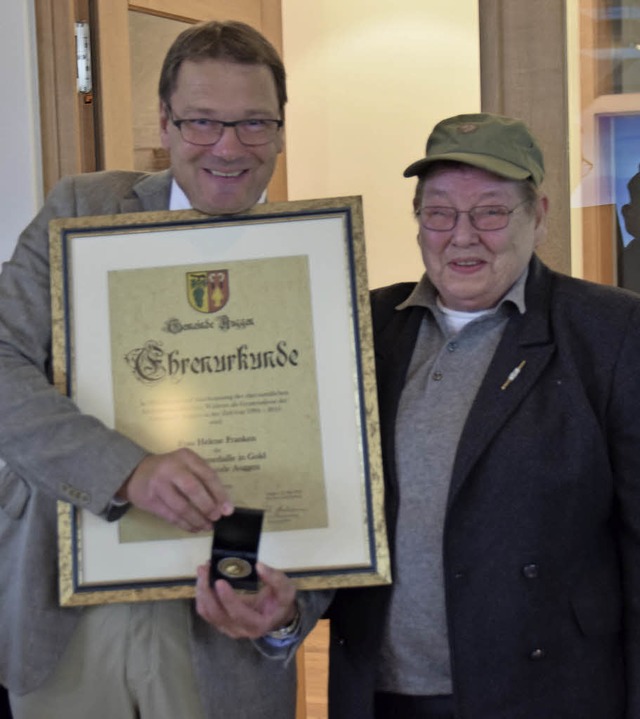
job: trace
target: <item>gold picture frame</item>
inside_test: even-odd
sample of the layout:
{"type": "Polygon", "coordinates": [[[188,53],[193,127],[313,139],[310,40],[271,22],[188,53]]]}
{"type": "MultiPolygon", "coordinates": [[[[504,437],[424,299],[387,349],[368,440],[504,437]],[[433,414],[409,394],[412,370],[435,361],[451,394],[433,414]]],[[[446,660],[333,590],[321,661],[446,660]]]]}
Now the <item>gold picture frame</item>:
{"type": "MultiPolygon", "coordinates": [[[[236,505],[265,508],[265,523],[258,558],[289,573],[300,590],[390,583],[390,570],[383,505],[383,486],[374,359],[361,202],[360,196],[260,205],[242,215],[210,216],[193,211],[139,213],[52,220],[50,228],[54,384],[81,408],[155,453],[190,446],[205,456],[231,490],[236,505]]],[[[63,606],[193,597],[196,567],[208,559],[212,537],[187,535],[135,509],[116,522],[108,522],[72,504],[58,502],[60,601],[63,606]]]]}

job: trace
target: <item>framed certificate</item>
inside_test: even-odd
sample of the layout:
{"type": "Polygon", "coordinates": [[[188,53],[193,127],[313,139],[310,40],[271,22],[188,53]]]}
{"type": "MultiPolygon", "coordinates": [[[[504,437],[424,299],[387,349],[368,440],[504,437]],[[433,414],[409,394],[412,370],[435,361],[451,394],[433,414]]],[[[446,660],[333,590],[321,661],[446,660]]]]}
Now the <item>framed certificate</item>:
{"type": "MultiPolygon", "coordinates": [[[[301,589],[389,583],[390,573],[383,508],[383,492],[373,348],[360,197],[260,205],[242,216],[207,216],[194,211],[141,213],[53,220],[51,224],[51,251],[54,377],[56,386],[82,409],[152,452],[161,453],[187,446],[202,455],[218,473],[237,506],[263,510],[264,520],[258,559],[287,572],[301,589]]],[[[108,522],[72,505],[59,502],[59,540],[61,604],[77,605],[193,596],[196,567],[210,557],[211,535],[191,535],[133,507],[118,522],[108,522]]]]}

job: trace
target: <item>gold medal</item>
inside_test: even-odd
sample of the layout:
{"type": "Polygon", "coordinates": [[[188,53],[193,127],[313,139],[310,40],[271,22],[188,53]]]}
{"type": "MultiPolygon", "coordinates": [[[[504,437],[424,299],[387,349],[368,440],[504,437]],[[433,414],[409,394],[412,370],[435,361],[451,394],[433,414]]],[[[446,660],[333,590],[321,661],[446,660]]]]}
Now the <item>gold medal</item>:
{"type": "Polygon", "coordinates": [[[251,565],[248,561],[238,557],[226,557],[217,563],[217,569],[220,574],[231,579],[241,579],[250,575],[252,570],[251,565]]]}

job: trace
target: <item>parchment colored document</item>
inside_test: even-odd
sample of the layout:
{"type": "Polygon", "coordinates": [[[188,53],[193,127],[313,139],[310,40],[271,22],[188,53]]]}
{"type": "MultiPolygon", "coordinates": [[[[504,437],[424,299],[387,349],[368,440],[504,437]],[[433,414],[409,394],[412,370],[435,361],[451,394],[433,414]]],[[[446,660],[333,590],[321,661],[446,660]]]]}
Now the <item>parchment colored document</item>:
{"type": "MultiPolygon", "coordinates": [[[[218,472],[237,506],[265,509],[264,531],[295,530],[327,526],[327,520],[308,264],[304,255],[188,266],[178,266],[114,271],[109,273],[109,304],[114,394],[115,428],[152,452],[162,453],[187,446],[203,456],[218,472]]],[[[191,536],[144,512],[132,509],[120,521],[120,541],[126,542],[191,536]]]]}

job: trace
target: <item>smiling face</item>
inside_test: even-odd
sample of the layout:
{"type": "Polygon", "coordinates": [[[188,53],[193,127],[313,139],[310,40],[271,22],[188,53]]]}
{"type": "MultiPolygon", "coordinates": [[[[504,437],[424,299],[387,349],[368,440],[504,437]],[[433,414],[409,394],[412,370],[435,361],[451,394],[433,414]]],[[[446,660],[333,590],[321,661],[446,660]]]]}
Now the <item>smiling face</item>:
{"type": "MultiPolygon", "coordinates": [[[[418,239],[428,277],[437,289],[442,303],[452,309],[462,311],[475,311],[494,307],[522,274],[539,242],[544,238],[548,198],[540,196],[532,208],[526,203],[509,216],[509,224],[502,230],[478,231],[471,225],[468,214],[460,214],[454,229],[446,231],[427,230],[420,224],[418,239]]],[[[511,210],[524,200],[521,184],[468,165],[441,166],[424,181],[420,207],[431,206],[451,207],[464,211],[483,205],[503,205],[511,210]]]]}
{"type": "MultiPolygon", "coordinates": [[[[259,200],[273,173],[278,153],[282,151],[283,141],[281,129],[274,140],[264,145],[249,147],[240,143],[233,128],[227,127],[217,144],[209,146],[190,145],[183,140],[179,131],[173,124],[167,107],[161,103],[160,114],[161,136],[163,147],[169,151],[174,178],[187,196],[194,208],[208,214],[241,212],[250,208],[259,200]]],[[[197,61],[185,60],[180,67],[175,88],[170,103],[174,119],[196,119],[205,118],[224,121],[231,121],[255,118],[268,119],[281,119],[273,75],[266,65],[237,63],[224,60],[205,59],[197,61]]]]}

